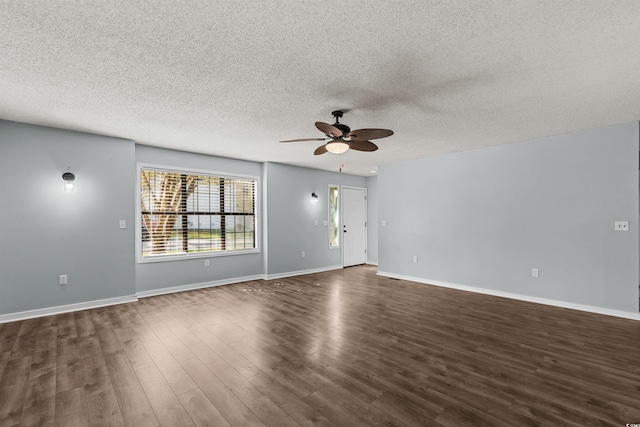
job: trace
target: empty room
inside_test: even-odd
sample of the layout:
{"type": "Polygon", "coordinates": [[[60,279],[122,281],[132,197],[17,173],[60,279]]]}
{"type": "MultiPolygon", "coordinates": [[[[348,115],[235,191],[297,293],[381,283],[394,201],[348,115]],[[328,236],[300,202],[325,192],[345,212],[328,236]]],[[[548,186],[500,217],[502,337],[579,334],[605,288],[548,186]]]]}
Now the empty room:
{"type": "Polygon", "coordinates": [[[541,426],[640,425],[640,96],[639,3],[634,1],[392,1],[388,2],[108,1],[53,0],[0,2],[0,426],[541,426]]]}

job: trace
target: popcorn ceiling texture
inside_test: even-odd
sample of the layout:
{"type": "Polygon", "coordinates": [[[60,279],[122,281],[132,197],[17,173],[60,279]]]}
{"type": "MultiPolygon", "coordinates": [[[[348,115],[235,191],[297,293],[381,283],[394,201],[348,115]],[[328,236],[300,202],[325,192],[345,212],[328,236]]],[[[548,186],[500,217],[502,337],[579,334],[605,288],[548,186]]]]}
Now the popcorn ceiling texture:
{"type": "Polygon", "coordinates": [[[439,155],[640,119],[640,2],[590,0],[460,1],[204,1],[112,0],[104,2],[81,0],[0,1],[0,118],[133,139],[138,143],[256,161],[271,161],[336,171],[341,160],[335,155],[312,156],[318,142],[279,144],[279,140],[323,136],[314,126],[315,120],[332,123],[331,110],[350,109],[341,120],[353,129],[372,127],[394,129],[395,136],[375,141],[380,149],[375,153],[349,152],[342,156],[344,172],[365,175],[381,164],[439,155]]]}

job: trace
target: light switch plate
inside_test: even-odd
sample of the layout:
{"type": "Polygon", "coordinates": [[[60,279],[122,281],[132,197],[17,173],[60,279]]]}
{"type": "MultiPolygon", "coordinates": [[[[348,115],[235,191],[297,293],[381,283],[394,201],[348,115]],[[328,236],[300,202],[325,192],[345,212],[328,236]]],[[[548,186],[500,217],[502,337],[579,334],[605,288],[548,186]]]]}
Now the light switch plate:
{"type": "Polygon", "coordinates": [[[384,228],[385,227],[387,226],[387,222],[386,220],[382,220],[381,224],[384,228]]]}
{"type": "Polygon", "coordinates": [[[119,220],[119,228],[122,229],[126,229],[126,220],[119,220]]]}

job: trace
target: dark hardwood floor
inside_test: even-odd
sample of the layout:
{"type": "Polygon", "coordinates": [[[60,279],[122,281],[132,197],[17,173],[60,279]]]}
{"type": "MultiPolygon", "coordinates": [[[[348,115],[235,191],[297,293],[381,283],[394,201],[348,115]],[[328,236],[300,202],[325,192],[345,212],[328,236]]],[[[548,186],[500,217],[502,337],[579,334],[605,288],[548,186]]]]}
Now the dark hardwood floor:
{"type": "Polygon", "coordinates": [[[258,281],[148,298],[133,303],[0,325],[0,426],[279,426],[523,426],[540,425],[589,426],[640,423],[640,322],[377,277],[375,267],[361,267],[271,281],[258,281]]]}

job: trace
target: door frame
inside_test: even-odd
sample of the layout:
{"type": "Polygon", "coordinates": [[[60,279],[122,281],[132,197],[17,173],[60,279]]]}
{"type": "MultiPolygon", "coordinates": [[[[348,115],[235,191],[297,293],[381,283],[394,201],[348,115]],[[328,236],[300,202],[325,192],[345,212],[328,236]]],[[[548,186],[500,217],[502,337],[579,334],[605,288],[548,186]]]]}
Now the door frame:
{"type": "MultiPolygon", "coordinates": [[[[344,195],[343,189],[348,188],[346,189],[362,190],[364,191],[365,201],[364,217],[365,223],[364,243],[365,251],[365,265],[368,260],[368,189],[365,187],[361,187],[346,185],[340,185],[340,193],[339,197],[340,203],[339,212],[340,210],[339,230],[342,231],[343,229],[344,213],[345,210],[344,195]]],[[[341,264],[343,268],[345,267],[344,262],[345,246],[345,242],[344,235],[341,235],[340,245],[341,255],[341,264]]]]}

